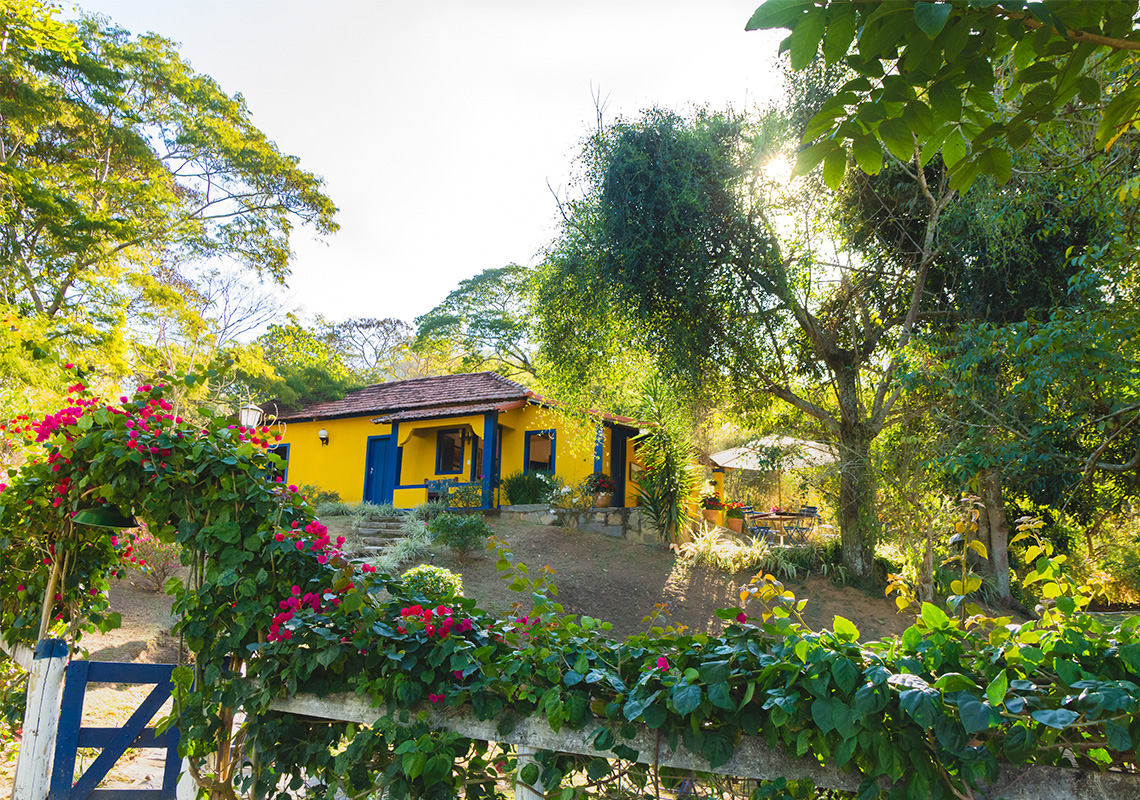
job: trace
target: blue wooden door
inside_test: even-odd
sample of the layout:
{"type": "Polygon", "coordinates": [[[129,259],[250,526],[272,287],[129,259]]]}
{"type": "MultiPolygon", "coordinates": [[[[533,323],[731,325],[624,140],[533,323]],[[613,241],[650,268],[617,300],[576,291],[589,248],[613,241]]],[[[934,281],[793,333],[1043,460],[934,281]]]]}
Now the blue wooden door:
{"type": "Polygon", "coordinates": [[[390,453],[391,441],[391,436],[368,437],[363,500],[378,504],[392,502],[394,485],[390,479],[388,466],[390,453]]]}

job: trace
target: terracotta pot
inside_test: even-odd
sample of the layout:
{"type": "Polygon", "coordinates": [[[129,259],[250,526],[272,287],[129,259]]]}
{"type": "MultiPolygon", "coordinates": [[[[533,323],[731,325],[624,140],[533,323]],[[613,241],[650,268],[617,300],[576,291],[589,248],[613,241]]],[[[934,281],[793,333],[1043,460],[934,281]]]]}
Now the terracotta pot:
{"type": "Polygon", "coordinates": [[[704,520],[715,524],[718,522],[719,510],[711,509],[702,509],[702,515],[704,520]]]}
{"type": "Polygon", "coordinates": [[[611,506],[613,498],[613,494],[609,492],[602,492],[594,494],[594,508],[607,508],[611,506]]]}
{"type": "Polygon", "coordinates": [[[729,518],[727,521],[727,528],[736,533],[741,533],[743,526],[743,518],[729,518]]]}

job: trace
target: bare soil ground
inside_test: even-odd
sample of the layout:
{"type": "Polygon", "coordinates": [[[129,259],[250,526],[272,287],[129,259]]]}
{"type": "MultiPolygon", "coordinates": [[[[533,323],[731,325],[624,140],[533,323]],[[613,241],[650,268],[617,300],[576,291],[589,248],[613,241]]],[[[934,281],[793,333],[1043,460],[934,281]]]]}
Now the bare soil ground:
{"type": "MultiPolygon", "coordinates": [[[[613,623],[612,635],[619,638],[646,631],[649,623],[643,621],[661,603],[668,609],[668,621],[707,633],[722,626],[714,610],[739,605],[738,590],[751,579],[753,572],[728,574],[683,561],[664,546],[639,545],[593,533],[535,525],[499,518],[490,521],[496,537],[505,543],[515,562],[526,563],[532,578],[543,565],[553,569],[552,581],[558,588],[557,600],[568,613],[584,614],[613,623]]],[[[913,620],[896,612],[893,600],[849,587],[841,587],[814,575],[784,582],[799,599],[809,599],[803,617],[812,629],[830,628],[835,614],[854,621],[866,640],[901,633],[913,620]]],[[[462,564],[447,548],[443,548],[424,560],[462,574],[466,596],[475,598],[481,607],[492,612],[504,612],[525,598],[510,590],[497,574],[495,553],[482,553],[462,564]]]]}
{"type": "MultiPolygon", "coordinates": [[[[517,563],[526,564],[533,578],[544,565],[553,569],[552,581],[558,588],[557,600],[568,613],[584,614],[613,623],[612,635],[621,638],[648,630],[644,618],[654,613],[657,604],[665,604],[668,623],[685,625],[695,631],[715,631],[722,625],[714,610],[738,605],[738,591],[752,576],[750,572],[727,574],[681,561],[667,547],[638,545],[596,534],[495,518],[489,524],[517,563]]],[[[122,628],[84,640],[92,660],[149,663],[176,663],[179,643],[172,635],[171,597],[142,590],[123,579],[111,587],[111,607],[122,614],[122,628]]],[[[784,583],[799,599],[809,599],[803,617],[813,629],[831,628],[835,614],[854,621],[865,641],[903,632],[912,619],[896,612],[893,602],[878,594],[837,586],[822,578],[813,576],[784,583]]],[[[481,552],[461,563],[449,549],[441,548],[421,561],[442,566],[462,574],[466,596],[475,598],[481,608],[494,613],[506,612],[515,606],[529,611],[529,597],[509,590],[496,569],[497,554],[481,552]]],[[[151,687],[96,685],[89,688],[84,713],[84,725],[110,726],[124,722],[151,687]]],[[[157,751],[133,751],[116,766],[103,787],[159,788],[162,762],[157,751]]],[[[0,759],[0,797],[10,793],[14,760],[0,759]]],[[[347,518],[324,519],[334,536],[348,527],[347,518]]],[[[93,760],[98,751],[81,752],[83,767],[93,760]]]]}

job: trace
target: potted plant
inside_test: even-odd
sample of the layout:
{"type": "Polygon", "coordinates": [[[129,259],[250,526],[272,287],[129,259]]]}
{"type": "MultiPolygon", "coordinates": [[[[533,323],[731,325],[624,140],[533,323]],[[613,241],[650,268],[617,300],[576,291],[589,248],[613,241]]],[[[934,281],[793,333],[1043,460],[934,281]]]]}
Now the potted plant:
{"type": "Polygon", "coordinates": [[[719,522],[721,512],[725,507],[723,502],[714,494],[707,494],[702,497],[701,504],[703,518],[707,521],[716,524],[719,522]]]}
{"type": "Polygon", "coordinates": [[[743,528],[744,516],[743,503],[730,503],[725,505],[726,511],[726,526],[735,533],[741,533],[743,528]]]}
{"type": "Polygon", "coordinates": [[[594,508],[605,508],[610,506],[613,500],[613,496],[617,489],[617,483],[604,472],[595,472],[585,479],[586,490],[594,495],[594,508]]]}

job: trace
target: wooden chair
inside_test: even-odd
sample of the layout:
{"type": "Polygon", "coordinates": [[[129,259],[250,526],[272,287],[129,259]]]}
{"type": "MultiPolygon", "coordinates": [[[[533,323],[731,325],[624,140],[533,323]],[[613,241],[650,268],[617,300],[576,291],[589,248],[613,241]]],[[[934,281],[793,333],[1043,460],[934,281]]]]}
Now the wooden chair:
{"type": "Polygon", "coordinates": [[[434,480],[428,479],[424,481],[427,488],[427,500],[430,502],[440,502],[449,507],[450,505],[450,489],[455,483],[455,479],[444,479],[434,480]]]}

